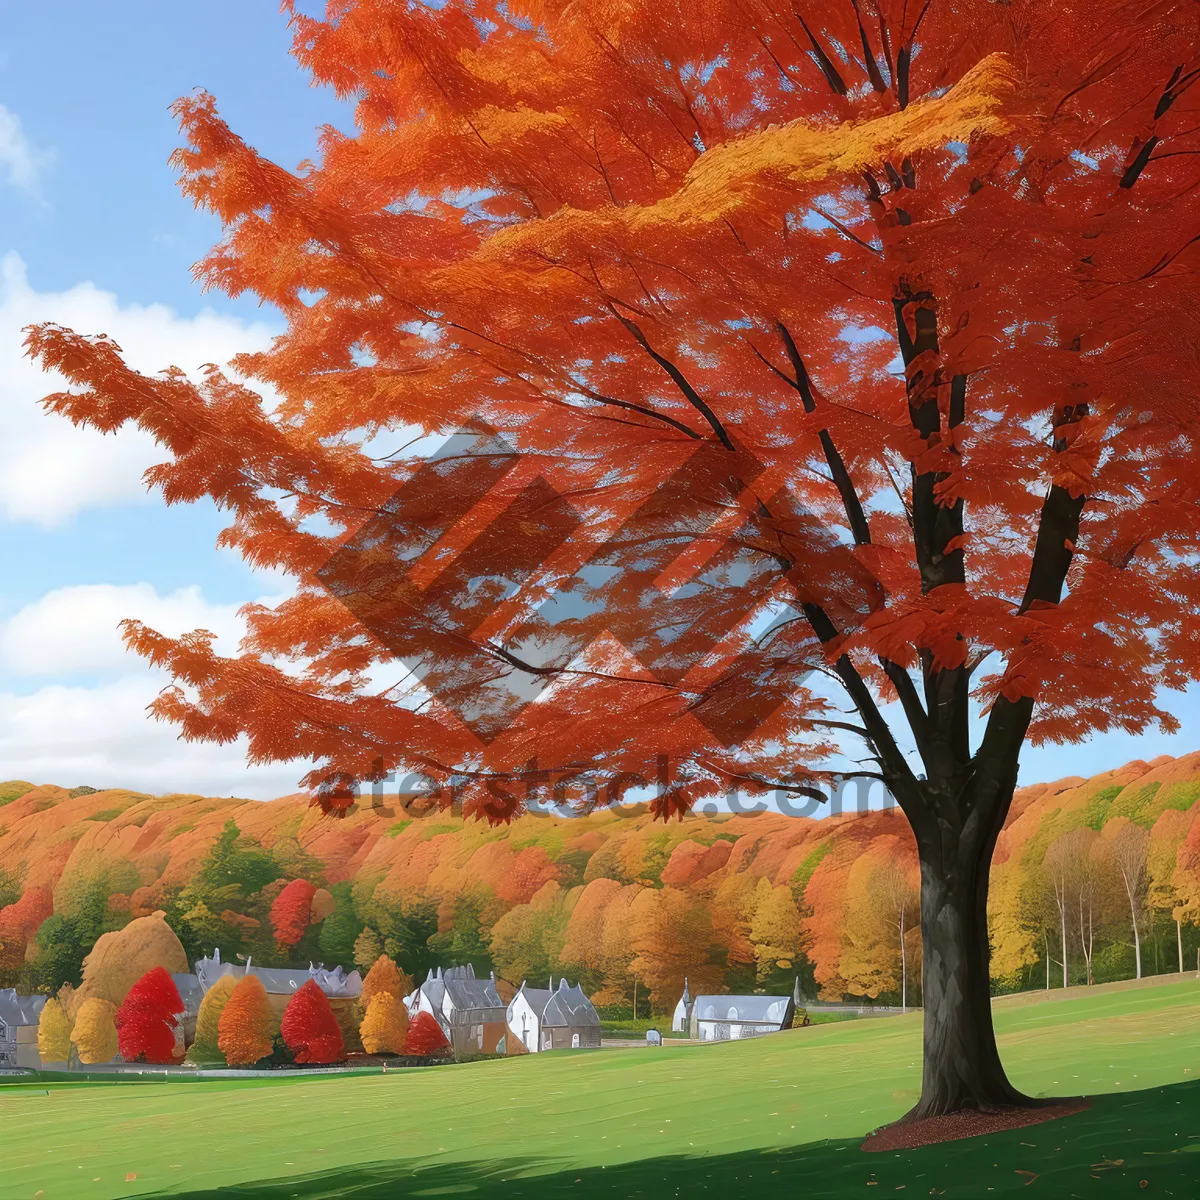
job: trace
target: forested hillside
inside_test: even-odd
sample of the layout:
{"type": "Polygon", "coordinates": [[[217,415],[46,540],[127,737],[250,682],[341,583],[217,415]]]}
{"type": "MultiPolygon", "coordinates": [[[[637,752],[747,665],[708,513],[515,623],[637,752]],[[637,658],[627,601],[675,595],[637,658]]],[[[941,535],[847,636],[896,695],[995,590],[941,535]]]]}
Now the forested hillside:
{"type": "MultiPolygon", "coordinates": [[[[461,820],[416,797],[387,797],[335,821],[296,796],[269,802],[14,783],[0,785],[0,986],[47,990],[79,981],[81,962],[100,934],[161,908],[192,958],[215,949],[265,965],[319,961],[366,966],[385,950],[415,977],[433,965],[469,961],[513,981],[569,974],[603,1005],[628,1006],[635,987],[661,1011],[674,1005],[686,974],[694,991],[789,986],[796,974],[809,995],[861,997],[919,1002],[918,869],[913,841],[902,817],[889,812],[814,820],[771,814],[687,818],[670,824],[604,812],[574,819],[527,816],[499,828],[461,820]]],[[[1144,973],[1177,970],[1180,956],[1194,965],[1200,933],[1200,753],[1131,764],[1088,780],[1073,778],[1020,790],[995,857],[990,918],[996,990],[1063,984],[1063,938],[1069,983],[1133,976],[1139,944],[1144,973]]]]}

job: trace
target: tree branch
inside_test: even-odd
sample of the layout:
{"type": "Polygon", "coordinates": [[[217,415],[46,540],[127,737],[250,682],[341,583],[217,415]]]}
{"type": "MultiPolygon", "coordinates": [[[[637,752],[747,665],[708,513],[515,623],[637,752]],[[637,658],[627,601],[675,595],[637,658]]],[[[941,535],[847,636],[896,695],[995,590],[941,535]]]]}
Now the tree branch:
{"type": "MultiPolygon", "coordinates": [[[[820,429],[818,436],[832,479],[840,494],[855,542],[860,545],[871,543],[869,525],[863,507],[843,458],[837,449],[827,429],[820,429]]],[[[784,372],[778,372],[800,395],[805,412],[810,414],[815,411],[816,404],[806,366],[789,329],[781,321],[776,323],[795,377],[790,379],[784,372]]]]}
{"type": "Polygon", "coordinates": [[[606,302],[612,314],[626,329],[643,349],[670,377],[684,396],[701,414],[724,446],[730,450],[734,449],[733,443],[718,417],[698,393],[675,364],[652,347],[642,330],[634,321],[620,314],[606,296],[606,302]]]}

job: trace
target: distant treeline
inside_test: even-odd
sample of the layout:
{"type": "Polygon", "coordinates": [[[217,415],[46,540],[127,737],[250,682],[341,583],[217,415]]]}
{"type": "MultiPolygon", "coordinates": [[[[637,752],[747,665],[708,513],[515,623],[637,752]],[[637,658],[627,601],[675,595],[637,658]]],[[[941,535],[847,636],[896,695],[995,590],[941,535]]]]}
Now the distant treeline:
{"type": "MultiPolygon", "coordinates": [[[[497,828],[462,820],[411,796],[364,804],[340,822],[323,816],[299,796],[265,803],[184,795],[154,797],[121,790],[66,789],[15,782],[0,789],[0,985],[47,992],[80,980],[82,962],[99,935],[161,909],[192,960],[219,948],[223,959],[281,966],[319,961],[367,967],[385,952],[417,979],[433,966],[467,962],[515,982],[568,975],[616,1015],[638,1000],[661,1012],[673,1007],[687,976],[694,991],[790,990],[795,976],[809,997],[920,1002],[919,871],[914,844],[903,818],[894,811],[811,819],[769,814],[696,816],[669,824],[606,811],[575,819],[527,817],[497,828]]],[[[1195,965],[1200,933],[1200,753],[1021,790],[997,849],[989,912],[996,991],[1131,977],[1195,965]]]]}

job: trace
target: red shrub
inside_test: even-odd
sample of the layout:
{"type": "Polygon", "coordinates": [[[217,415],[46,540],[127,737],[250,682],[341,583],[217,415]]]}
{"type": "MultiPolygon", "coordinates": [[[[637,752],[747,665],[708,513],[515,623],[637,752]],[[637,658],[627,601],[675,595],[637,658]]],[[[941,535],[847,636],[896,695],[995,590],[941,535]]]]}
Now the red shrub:
{"type": "Polygon", "coordinates": [[[435,1018],[427,1012],[419,1012],[409,1026],[405,1048],[407,1053],[412,1055],[427,1056],[436,1054],[449,1048],[449,1044],[441,1027],[435,1018]]]}
{"type": "Polygon", "coordinates": [[[167,971],[159,965],[146,973],[132,988],[113,1019],[117,1029],[120,1053],[126,1061],[141,1061],[158,1064],[169,1064],[176,1060],[175,1030],[178,1024],[176,1015],[185,1009],[178,990],[167,971]]]}
{"type": "Polygon", "coordinates": [[[23,961],[26,949],[40,926],[53,913],[53,901],[50,889],[38,886],[27,889],[18,901],[0,909],[0,968],[17,969],[23,961]]]}
{"type": "Polygon", "coordinates": [[[275,937],[280,946],[294,946],[299,942],[310,922],[312,901],[317,889],[306,880],[298,879],[287,884],[275,899],[270,912],[270,920],[275,933],[275,937]]]}
{"type": "Polygon", "coordinates": [[[296,1063],[328,1063],[341,1060],[344,1056],[344,1042],[340,1028],[325,994],[314,981],[308,980],[292,997],[285,1011],[281,1025],[281,1033],[286,1044],[293,1052],[296,1063]]]}

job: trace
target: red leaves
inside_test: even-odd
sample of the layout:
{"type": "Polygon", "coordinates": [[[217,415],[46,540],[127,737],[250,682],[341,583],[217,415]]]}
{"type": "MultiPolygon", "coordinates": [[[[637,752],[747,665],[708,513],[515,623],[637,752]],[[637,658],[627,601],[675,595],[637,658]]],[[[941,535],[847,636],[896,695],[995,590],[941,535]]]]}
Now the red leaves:
{"type": "Polygon", "coordinates": [[[293,1051],[295,1062],[315,1064],[336,1062],[344,1058],[344,1040],[328,999],[316,982],[310,979],[295,992],[289,1002],[282,1018],[281,1033],[286,1044],[293,1051]]]}
{"type": "Polygon", "coordinates": [[[161,966],[150,970],[134,985],[117,1011],[114,1019],[121,1056],[128,1062],[140,1061],[157,1064],[168,1064],[176,1061],[176,1041],[177,1015],[185,1010],[177,988],[168,972],[161,966]]]}
{"type": "Polygon", "coordinates": [[[28,945],[32,940],[41,924],[53,913],[53,898],[50,888],[40,886],[26,889],[18,901],[0,909],[0,968],[15,970],[21,965],[28,945]]]}
{"type": "Polygon", "coordinates": [[[410,1023],[407,1036],[405,1049],[408,1054],[425,1057],[449,1051],[449,1043],[438,1021],[428,1012],[419,1012],[410,1023]]]}
{"type": "MultiPolygon", "coordinates": [[[[288,329],[270,348],[237,363],[273,401],[213,371],[200,382],[128,371],[115,344],[47,325],[30,332],[29,351],[70,383],[48,406],[100,431],[133,423],[165,449],[149,479],[168,503],[211,499],[231,516],[222,544],[299,581],[292,600],[247,614],[251,633],[240,655],[223,659],[200,632],[176,639],[133,624],[129,644],[179,681],[152,708],[193,740],[248,741],[255,762],[314,759],[315,804],[343,816],[359,782],[418,765],[471,814],[501,824],[521,811],[523,791],[506,780],[553,764],[573,797],[608,803],[623,776],[654,781],[660,756],[682,767],[655,805],[667,817],[753,768],[762,779],[819,769],[832,747],[810,733],[823,705],[803,680],[842,651],[888,695],[876,658],[942,672],[992,657],[995,675],[975,683],[975,700],[1036,697],[1035,731],[1056,736],[1159,719],[1154,692],[1196,678],[1200,633],[1194,564],[1200,513],[1172,490],[1200,476],[1194,244],[1200,213],[1200,160],[1187,148],[1195,103],[1176,81],[1200,34],[1195,5],[1133,12],[1116,0],[1048,9],[1035,26],[1012,21],[1004,5],[886,5],[860,26],[854,4],[812,6],[805,39],[780,39],[775,8],[757,3],[547,9],[530,25],[491,0],[471,8],[344,0],[326,21],[293,13],[296,55],[306,71],[356,101],[356,129],[322,135],[319,159],[293,172],[267,160],[228,127],[204,92],[175,105],[187,145],[174,156],[186,194],[223,220],[224,238],[200,268],[207,283],[281,307],[288,329]],[[1074,557],[1059,608],[1019,613],[1049,484],[1087,500],[1081,528],[1045,531],[1074,557]],[[384,637],[355,598],[396,597],[380,555],[333,600],[318,575],[331,555],[385,517],[394,539],[368,542],[417,572],[384,637]],[[500,431],[486,453],[449,453],[427,472],[403,458],[408,433],[457,427],[500,431]],[[417,660],[432,670],[423,699],[367,686],[371,676],[417,660]],[[757,645],[752,625],[773,605],[796,616],[757,645]],[[694,453],[716,465],[666,495],[678,465],[694,453]],[[560,661],[520,661],[520,647],[561,647],[582,632],[560,661]],[[1083,566],[1090,557],[1122,569],[1098,589],[1083,566]],[[571,585],[554,629],[538,622],[548,599],[571,585]],[[963,575],[937,570],[970,541],[963,575]],[[512,456],[524,463],[519,487],[502,483],[512,456]],[[521,515],[504,531],[488,505],[521,515]],[[649,520],[628,519],[656,494],[649,520]]],[[[302,928],[298,912],[278,925],[285,945],[302,928]]]]}
{"type": "Polygon", "coordinates": [[[289,882],[281,891],[271,906],[270,919],[279,946],[294,946],[299,942],[310,923],[312,901],[317,889],[306,880],[299,879],[289,882]]]}

